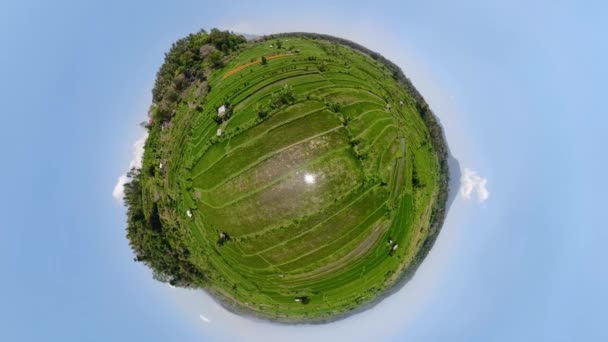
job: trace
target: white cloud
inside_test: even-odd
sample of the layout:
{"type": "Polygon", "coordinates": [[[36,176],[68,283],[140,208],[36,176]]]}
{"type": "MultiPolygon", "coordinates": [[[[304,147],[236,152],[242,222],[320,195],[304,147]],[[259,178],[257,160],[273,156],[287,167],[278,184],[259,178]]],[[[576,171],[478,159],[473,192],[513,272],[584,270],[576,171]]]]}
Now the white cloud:
{"type": "MultiPolygon", "coordinates": [[[[144,150],[144,145],[147,138],[147,132],[133,144],[133,159],[130,161],[129,166],[127,171],[134,167],[139,167],[141,166],[144,150]]],[[[118,201],[122,201],[124,194],[124,184],[128,182],[129,178],[126,173],[119,176],[116,184],[112,192],[113,197],[118,201]]]]}
{"type": "Polygon", "coordinates": [[[202,321],[206,323],[210,323],[210,320],[203,315],[201,313],[199,316],[202,321]]]}
{"type": "Polygon", "coordinates": [[[476,172],[470,169],[465,168],[463,173],[461,177],[461,185],[460,192],[462,197],[467,200],[471,199],[471,194],[475,191],[480,202],[484,202],[488,199],[490,194],[486,187],[487,182],[487,178],[480,177],[476,172]]]}
{"type": "Polygon", "coordinates": [[[116,184],[112,192],[112,196],[117,200],[120,201],[123,199],[124,191],[124,184],[128,182],[128,178],[126,174],[121,174],[123,175],[120,175],[116,184]]]}

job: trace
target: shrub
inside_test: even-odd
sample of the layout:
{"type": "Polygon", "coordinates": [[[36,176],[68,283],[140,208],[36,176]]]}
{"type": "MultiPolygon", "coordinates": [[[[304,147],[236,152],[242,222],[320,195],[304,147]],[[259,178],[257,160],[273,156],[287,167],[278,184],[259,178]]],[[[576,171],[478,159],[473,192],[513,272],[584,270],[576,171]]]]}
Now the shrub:
{"type": "Polygon", "coordinates": [[[268,110],[262,105],[259,102],[256,106],[256,110],[257,114],[260,119],[264,119],[268,114],[268,110]]]}
{"type": "Polygon", "coordinates": [[[323,61],[319,66],[319,70],[320,72],[324,72],[328,70],[328,66],[327,62],[323,61]]]}
{"type": "Polygon", "coordinates": [[[337,113],[341,110],[341,105],[339,103],[333,102],[329,102],[326,104],[329,109],[334,112],[337,113]]]}

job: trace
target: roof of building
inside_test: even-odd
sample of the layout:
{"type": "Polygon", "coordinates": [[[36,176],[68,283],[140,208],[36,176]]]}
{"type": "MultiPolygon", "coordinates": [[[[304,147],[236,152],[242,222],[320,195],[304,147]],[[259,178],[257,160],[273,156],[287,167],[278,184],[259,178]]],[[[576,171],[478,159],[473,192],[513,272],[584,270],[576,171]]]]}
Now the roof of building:
{"type": "Polygon", "coordinates": [[[219,107],[218,110],[218,115],[224,115],[224,114],[226,111],[226,105],[223,105],[219,107]]]}

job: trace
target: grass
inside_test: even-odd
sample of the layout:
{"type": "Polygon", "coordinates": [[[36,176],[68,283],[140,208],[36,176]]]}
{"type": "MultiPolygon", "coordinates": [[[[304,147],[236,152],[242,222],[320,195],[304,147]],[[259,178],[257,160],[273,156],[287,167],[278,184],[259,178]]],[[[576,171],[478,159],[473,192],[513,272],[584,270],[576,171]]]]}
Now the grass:
{"type": "Polygon", "coordinates": [[[431,229],[431,213],[438,200],[440,176],[440,157],[429,142],[429,130],[414,104],[416,100],[381,63],[347,46],[322,40],[292,36],[282,38],[291,51],[269,47],[274,41],[250,42],[207,77],[211,91],[203,98],[197,98],[194,91],[185,92],[169,127],[161,130],[157,125],[151,128],[142,169],[154,169],[142,176],[144,204],[158,206],[163,224],[183,231],[183,243],[190,252],[189,261],[205,274],[205,287],[233,309],[269,319],[288,322],[321,321],[342,315],[371,302],[396,283],[399,275],[418,264],[421,246],[436,233],[431,229]],[[259,106],[267,106],[271,95],[286,85],[293,89],[294,102],[277,109],[269,109],[266,118],[258,118],[259,106]],[[230,119],[220,124],[214,121],[218,107],[228,102],[234,110],[230,119]],[[221,246],[217,242],[221,231],[232,238],[221,246]],[[306,304],[295,301],[295,296],[306,296],[310,301],[306,304]],[[414,186],[413,169],[421,185],[414,186]],[[388,254],[395,243],[399,246],[393,255],[388,254]],[[224,135],[217,137],[216,132],[221,126],[224,135]],[[162,171],[157,166],[162,160],[166,166],[162,171]],[[202,106],[187,106],[186,103],[202,103],[202,106]],[[185,215],[189,209],[193,214],[192,219],[185,215]],[[266,65],[259,63],[266,56],[266,65]]]}

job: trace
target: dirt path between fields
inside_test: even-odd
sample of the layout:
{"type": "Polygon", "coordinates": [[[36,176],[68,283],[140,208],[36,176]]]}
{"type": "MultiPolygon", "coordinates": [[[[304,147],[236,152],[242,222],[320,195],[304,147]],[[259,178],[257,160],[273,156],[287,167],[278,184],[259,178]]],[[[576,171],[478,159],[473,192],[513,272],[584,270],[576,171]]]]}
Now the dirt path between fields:
{"type": "MultiPolygon", "coordinates": [[[[261,63],[261,58],[260,58],[253,61],[236,67],[227,72],[223,77],[223,79],[225,79],[250,66],[261,63]]],[[[292,54],[281,54],[277,55],[267,56],[266,59],[269,60],[290,56],[292,54]]]]}

